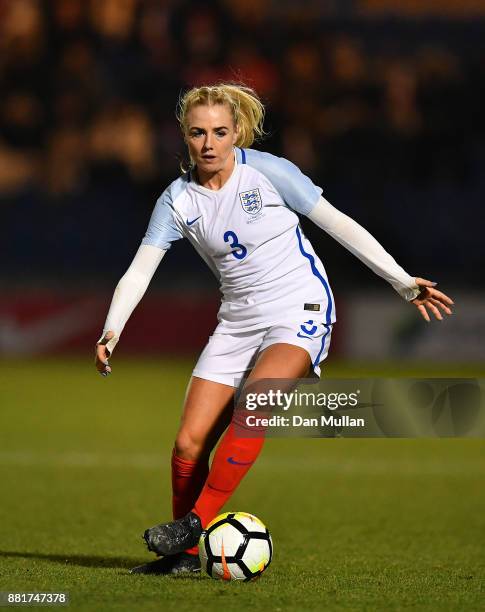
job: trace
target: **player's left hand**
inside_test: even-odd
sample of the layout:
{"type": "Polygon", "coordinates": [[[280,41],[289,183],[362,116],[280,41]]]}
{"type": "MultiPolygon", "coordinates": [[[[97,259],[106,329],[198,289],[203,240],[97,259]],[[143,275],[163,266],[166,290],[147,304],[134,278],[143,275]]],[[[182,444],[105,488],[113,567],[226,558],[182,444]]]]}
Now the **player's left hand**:
{"type": "Polygon", "coordinates": [[[427,308],[431,311],[438,320],[444,320],[440,310],[446,314],[451,316],[452,312],[450,306],[454,305],[454,302],[445,294],[434,288],[437,283],[418,277],[415,280],[418,287],[422,289],[420,293],[415,299],[411,301],[418,309],[423,317],[427,322],[430,322],[430,317],[428,313],[427,308]]]}

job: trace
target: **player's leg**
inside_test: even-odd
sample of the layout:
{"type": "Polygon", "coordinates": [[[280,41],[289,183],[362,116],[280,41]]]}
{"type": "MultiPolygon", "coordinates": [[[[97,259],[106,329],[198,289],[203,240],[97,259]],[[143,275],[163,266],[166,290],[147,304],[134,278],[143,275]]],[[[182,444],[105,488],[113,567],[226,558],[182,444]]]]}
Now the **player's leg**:
{"type": "MultiPolygon", "coordinates": [[[[244,437],[245,425],[244,411],[235,409],[233,418],[216,451],[207,480],[201,493],[194,506],[193,513],[200,517],[203,528],[215,517],[234,492],[239,484],[256,460],[264,443],[264,430],[256,437],[253,430],[249,437],[244,437]]],[[[311,366],[310,354],[304,349],[287,343],[278,343],[270,346],[261,352],[254,367],[245,384],[240,401],[244,403],[245,391],[253,392],[275,390],[288,391],[293,388],[297,379],[306,377],[311,366]],[[273,384],[267,379],[276,379],[273,384]],[[257,387],[262,383],[262,389],[257,387]]]]}
{"type": "MultiPolygon", "coordinates": [[[[209,456],[218,439],[229,423],[233,410],[234,387],[193,376],[188,387],[181,422],[172,455],[172,472],[173,512],[175,520],[184,517],[190,511],[199,495],[208,475],[208,462],[209,456]]],[[[158,545],[158,531],[152,528],[144,532],[148,547],[155,552],[163,554],[158,545]]],[[[198,520],[192,525],[189,519],[188,524],[194,529],[198,529],[198,520]]]]}
{"type": "Polygon", "coordinates": [[[172,454],[172,502],[173,518],[178,519],[187,514],[193,507],[206,480],[209,470],[208,462],[210,454],[219,438],[230,422],[233,410],[234,387],[192,376],[188,386],[180,424],[172,454]]]}
{"type": "MultiPolygon", "coordinates": [[[[233,411],[234,387],[192,376],[188,386],[180,425],[172,454],[172,503],[174,519],[179,519],[188,513],[193,506],[205,482],[208,472],[208,461],[210,453],[230,421],[233,411]]],[[[133,568],[130,573],[151,574],[184,574],[200,571],[200,564],[196,549],[180,552],[133,568]]],[[[153,528],[145,531],[145,539],[149,548],[157,553],[157,529],[153,528]]],[[[200,523],[196,523],[197,534],[200,530],[200,523]]]]}
{"type": "MultiPolygon", "coordinates": [[[[158,554],[173,555],[196,545],[203,527],[214,518],[232,494],[257,457],[263,445],[264,437],[254,438],[243,438],[235,435],[233,421],[225,433],[217,450],[206,482],[192,512],[178,520],[153,527],[145,532],[145,538],[150,549],[158,554]]],[[[251,386],[261,379],[283,379],[293,381],[306,375],[311,365],[309,353],[300,347],[287,344],[274,344],[260,354],[244,387],[251,386]]]]}
{"type": "Polygon", "coordinates": [[[173,490],[173,518],[180,518],[191,510],[208,475],[208,461],[210,453],[229,423],[234,409],[233,400],[235,391],[240,379],[247,375],[253,366],[265,332],[261,329],[255,332],[234,334],[221,333],[216,330],[209,340],[196,365],[187,391],[184,408],[172,458],[173,490]]]}

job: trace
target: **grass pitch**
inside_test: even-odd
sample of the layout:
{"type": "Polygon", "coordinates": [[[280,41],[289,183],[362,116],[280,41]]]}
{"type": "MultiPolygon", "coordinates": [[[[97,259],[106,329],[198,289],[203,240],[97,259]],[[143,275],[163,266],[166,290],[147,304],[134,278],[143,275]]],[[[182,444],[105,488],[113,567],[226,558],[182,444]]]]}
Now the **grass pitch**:
{"type": "MultiPolygon", "coordinates": [[[[139,537],[146,527],[170,517],[169,459],[191,361],[130,361],[121,357],[114,361],[114,374],[107,380],[97,376],[90,361],[47,361],[0,364],[0,591],[69,591],[72,610],[175,610],[182,611],[337,610],[485,610],[485,456],[483,440],[444,440],[272,439],[226,509],[253,512],[270,527],[276,550],[272,565],[260,580],[250,584],[220,583],[207,577],[173,578],[128,575],[128,568],[151,559],[139,537]]],[[[326,376],[389,375],[480,375],[479,369],[448,368],[404,369],[328,366],[326,376]]]]}

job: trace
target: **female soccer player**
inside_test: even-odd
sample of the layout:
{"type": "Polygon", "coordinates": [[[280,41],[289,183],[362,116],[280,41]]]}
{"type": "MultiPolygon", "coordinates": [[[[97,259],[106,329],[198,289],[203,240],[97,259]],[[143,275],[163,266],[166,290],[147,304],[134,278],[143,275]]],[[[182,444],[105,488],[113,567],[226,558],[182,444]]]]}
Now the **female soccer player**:
{"type": "Polygon", "coordinates": [[[222,302],[218,315],[219,324],[199,358],[190,381],[172,455],[173,521],[147,529],[144,535],[148,548],[162,558],[132,570],[136,573],[173,574],[200,570],[196,544],[203,528],[218,514],[257,457],[264,439],[237,437],[232,420],[234,394],[241,380],[280,379],[296,380],[312,373],[320,375],[319,365],[327,356],[336,309],[324,267],[300,228],[298,214],[307,216],[391,284],[401,297],[416,306],[426,321],[431,321],[427,309],[440,321],[443,313],[450,314],[451,299],[434,288],[435,282],[409,276],[366,230],[323,198],[321,190],[290,161],[248,148],[263,132],[264,109],[256,93],[243,85],[222,84],[191,89],[180,100],[178,118],[191,160],[190,168],[165,189],[156,204],[145,236],[131,264],[115,291],[101,338],[96,346],[96,368],[105,377],[112,371],[108,361],[128,319],[145,292],[157,267],[173,241],[187,237],[221,282],[222,302]],[[221,436],[220,441],[209,471],[208,457],[221,436]]]}

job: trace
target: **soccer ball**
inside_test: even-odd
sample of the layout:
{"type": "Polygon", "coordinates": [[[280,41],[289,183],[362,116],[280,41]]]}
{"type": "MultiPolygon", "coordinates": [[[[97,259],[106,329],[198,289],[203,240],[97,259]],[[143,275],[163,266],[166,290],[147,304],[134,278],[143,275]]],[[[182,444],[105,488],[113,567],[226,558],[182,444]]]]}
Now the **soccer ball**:
{"type": "Polygon", "coordinates": [[[272,559],[273,547],[271,536],[265,525],[256,517],[248,513],[240,512],[227,512],[216,517],[203,532],[199,541],[199,555],[202,567],[212,578],[230,581],[235,580],[250,581],[260,576],[269,565],[272,559]]]}

